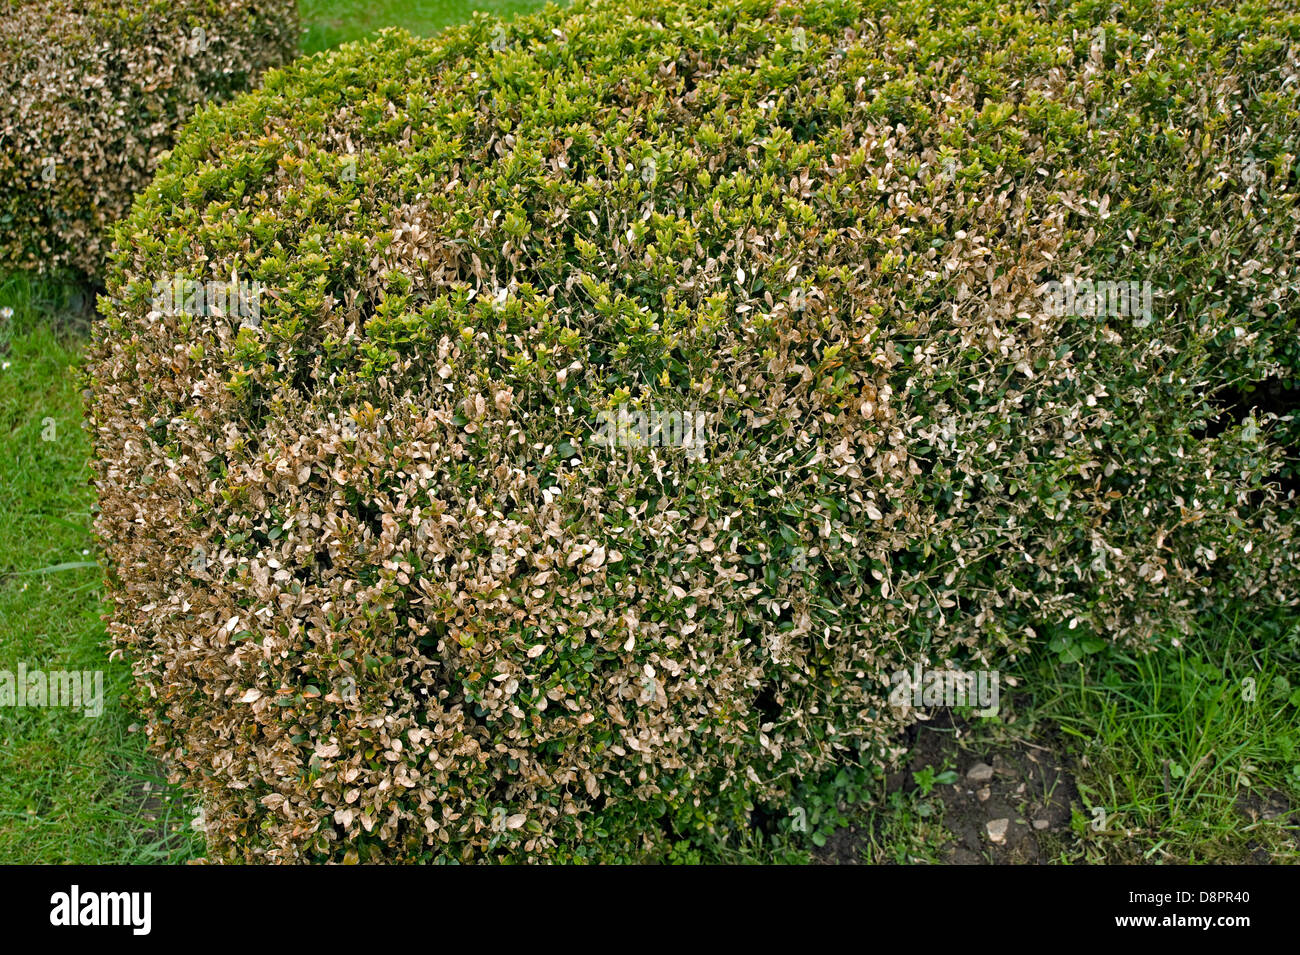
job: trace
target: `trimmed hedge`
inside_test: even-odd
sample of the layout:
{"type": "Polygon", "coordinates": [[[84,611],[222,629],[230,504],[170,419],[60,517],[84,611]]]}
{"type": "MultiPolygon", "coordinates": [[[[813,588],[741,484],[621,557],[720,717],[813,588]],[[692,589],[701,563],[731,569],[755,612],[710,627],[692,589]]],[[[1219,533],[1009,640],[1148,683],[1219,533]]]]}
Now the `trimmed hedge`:
{"type": "Polygon", "coordinates": [[[134,195],[149,182],[160,154],[171,146],[178,126],[202,104],[224,100],[250,87],[264,69],[287,62],[297,49],[297,6],[292,0],[145,0],[125,4],[103,0],[20,0],[7,6],[0,31],[0,270],[71,271],[97,276],[107,250],[106,229],[127,213],[134,195]]]}
{"type": "Polygon", "coordinates": [[[1059,648],[1104,639],[1155,647],[1203,614],[1298,601],[1294,490],[1283,490],[1289,425],[1264,409],[1233,411],[1227,398],[1296,374],[1297,16],[1288,4],[963,2],[808,0],[582,1],[503,25],[484,18],[425,41],[394,31],[269,74],[263,89],[194,120],[118,234],[88,377],[114,640],[134,663],[149,736],[180,778],[203,794],[213,858],[250,861],[665,859],[684,841],[741,843],[757,807],[784,813],[799,785],[850,761],[883,766],[915,711],[887,700],[891,673],[914,665],[992,667],[1051,638],[1059,648]],[[160,306],[154,288],[177,280],[258,282],[262,306],[255,322],[221,309],[160,306]],[[1150,292],[1150,314],[1107,314],[1083,282],[1134,283],[1150,292]],[[636,425],[686,414],[705,416],[690,448],[636,440],[636,425]],[[1048,293],[1070,280],[1075,307],[1054,307],[1048,293]]]}

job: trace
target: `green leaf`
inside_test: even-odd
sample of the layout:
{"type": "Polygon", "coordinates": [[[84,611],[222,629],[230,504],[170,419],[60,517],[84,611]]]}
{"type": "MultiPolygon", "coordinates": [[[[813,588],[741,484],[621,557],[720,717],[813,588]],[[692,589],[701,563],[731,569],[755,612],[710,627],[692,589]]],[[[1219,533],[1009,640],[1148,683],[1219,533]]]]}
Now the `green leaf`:
{"type": "Polygon", "coordinates": [[[79,561],[75,562],[67,562],[27,571],[16,571],[10,572],[5,576],[19,576],[58,572],[68,570],[97,567],[98,563],[91,561],[79,561]]]}

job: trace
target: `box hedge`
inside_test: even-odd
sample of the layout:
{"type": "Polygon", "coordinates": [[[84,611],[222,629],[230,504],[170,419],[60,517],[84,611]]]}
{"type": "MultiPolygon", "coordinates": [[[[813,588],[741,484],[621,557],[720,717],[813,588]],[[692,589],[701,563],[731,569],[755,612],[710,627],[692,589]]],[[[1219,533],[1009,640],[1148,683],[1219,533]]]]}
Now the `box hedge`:
{"type": "Polygon", "coordinates": [[[292,0],[137,0],[125,4],[103,0],[18,0],[8,3],[0,23],[0,269],[71,272],[94,278],[104,262],[107,228],[126,213],[135,194],[149,182],[160,154],[171,146],[178,126],[204,103],[221,101],[249,88],[265,68],[285,63],[297,49],[297,6],[292,0]]]}
{"type": "Polygon", "coordinates": [[[114,639],[134,665],[149,735],[178,777],[203,796],[212,858],[249,861],[639,860],[667,858],[681,842],[735,844],[758,815],[786,813],[799,784],[846,762],[885,765],[916,710],[887,700],[891,673],[918,665],[987,668],[1044,644],[1105,639],[1151,648],[1233,603],[1262,607],[1297,602],[1293,422],[1286,383],[1296,376],[1297,14],[1286,4],[857,0],[585,0],[502,25],[485,17],[427,40],[394,31],[270,73],[262,89],[194,119],[118,233],[88,378],[114,639]],[[198,296],[167,303],[158,288],[218,281],[252,288],[261,305],[252,318],[198,296]]]}

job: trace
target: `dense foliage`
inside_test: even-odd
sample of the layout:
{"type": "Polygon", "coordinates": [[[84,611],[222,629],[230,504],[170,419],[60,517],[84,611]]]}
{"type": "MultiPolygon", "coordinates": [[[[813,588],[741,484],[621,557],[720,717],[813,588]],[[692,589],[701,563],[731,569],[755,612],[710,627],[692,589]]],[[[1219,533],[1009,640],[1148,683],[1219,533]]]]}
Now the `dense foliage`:
{"type": "Polygon", "coordinates": [[[115,639],[134,664],[151,737],[182,779],[202,791],[214,858],[289,861],[662,858],[679,840],[729,839],[759,805],[782,807],[798,782],[849,759],[883,763],[916,711],[887,701],[890,673],[916,665],[990,667],[1045,640],[1153,643],[1231,602],[1295,603],[1294,420],[1278,420],[1296,373],[1297,16],[1290,4],[876,0],[583,0],[503,25],[485,18],[424,41],[396,31],[269,73],[263,89],[193,120],[118,234],[89,380],[115,639]],[[258,316],[158,302],[158,282],[257,282],[258,316]],[[640,440],[640,423],[658,423],[671,440],[640,440]]]}
{"type": "Polygon", "coordinates": [[[7,4],[0,25],[0,267],[44,272],[70,270],[83,276],[97,276],[107,249],[107,228],[127,213],[134,195],[148,183],[161,153],[171,146],[178,126],[205,102],[220,101],[249,88],[265,68],[286,62],[297,48],[298,11],[294,0],[136,0],[125,4],[108,0],[18,0],[7,4]]]}

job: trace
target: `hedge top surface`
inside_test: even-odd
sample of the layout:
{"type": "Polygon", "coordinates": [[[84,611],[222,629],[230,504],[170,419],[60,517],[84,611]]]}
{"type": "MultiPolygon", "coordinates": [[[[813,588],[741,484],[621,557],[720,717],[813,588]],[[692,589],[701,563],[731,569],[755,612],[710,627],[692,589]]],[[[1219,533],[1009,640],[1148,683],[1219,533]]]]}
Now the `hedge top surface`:
{"type": "Polygon", "coordinates": [[[1097,35],[1108,8],[1078,3],[1049,16],[1033,3],[734,2],[580,3],[503,25],[483,18],[425,41],[393,31],[269,74],[263,90],[196,117],[118,233],[89,379],[115,637],[134,659],[152,737],[206,800],[213,853],[240,859],[602,858],[661,854],[680,836],[714,837],[844,758],[883,759],[914,708],[887,700],[892,673],[915,664],[990,666],[1042,635],[1150,641],[1230,599],[1296,600],[1294,513],[1275,485],[1285,431],[1258,415],[1205,435],[1220,391],[1293,371],[1297,15],[1282,4],[1223,9],[1211,3],[1125,4],[1097,35]],[[1265,185],[1229,196],[1248,129],[1265,185]],[[641,420],[667,427],[670,441],[641,441],[641,420]],[[1049,308],[1044,290],[1060,280],[1069,304],[1049,308]],[[251,313],[221,291],[251,293],[251,313]]]}

